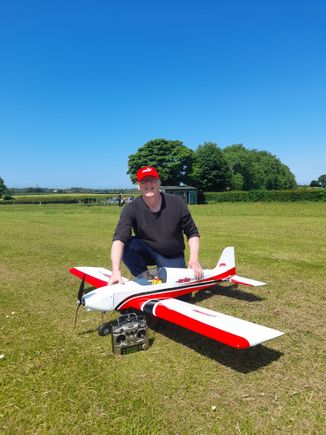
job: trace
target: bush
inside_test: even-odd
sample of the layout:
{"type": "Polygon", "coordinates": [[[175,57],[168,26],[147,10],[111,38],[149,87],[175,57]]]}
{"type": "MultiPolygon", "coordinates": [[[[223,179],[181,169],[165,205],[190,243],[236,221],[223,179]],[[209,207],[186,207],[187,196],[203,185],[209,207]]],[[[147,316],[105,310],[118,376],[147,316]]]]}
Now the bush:
{"type": "Polygon", "coordinates": [[[10,194],[6,194],[5,196],[4,194],[3,200],[7,201],[14,200],[14,199],[10,194]]]}

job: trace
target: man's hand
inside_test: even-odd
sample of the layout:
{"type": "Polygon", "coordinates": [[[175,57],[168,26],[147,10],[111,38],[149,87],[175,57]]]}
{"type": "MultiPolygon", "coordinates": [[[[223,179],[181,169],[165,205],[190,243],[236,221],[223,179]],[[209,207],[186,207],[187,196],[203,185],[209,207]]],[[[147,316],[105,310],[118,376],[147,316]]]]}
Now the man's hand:
{"type": "Polygon", "coordinates": [[[192,260],[190,259],[188,263],[188,268],[190,268],[193,270],[195,279],[199,279],[202,278],[203,274],[202,267],[198,260],[192,260]]]}
{"type": "Polygon", "coordinates": [[[202,267],[198,259],[199,255],[199,251],[200,241],[199,237],[195,236],[191,238],[190,238],[188,242],[189,243],[190,253],[190,258],[188,264],[188,268],[190,268],[194,271],[194,275],[195,279],[199,279],[203,276],[202,267]]]}
{"type": "Polygon", "coordinates": [[[124,284],[121,273],[120,268],[121,261],[124,249],[124,245],[121,241],[117,240],[113,241],[111,249],[112,272],[112,274],[109,280],[108,285],[117,284],[124,284]]]}
{"type": "Polygon", "coordinates": [[[113,272],[109,280],[108,285],[117,284],[124,284],[121,273],[120,271],[117,271],[113,272]]]}

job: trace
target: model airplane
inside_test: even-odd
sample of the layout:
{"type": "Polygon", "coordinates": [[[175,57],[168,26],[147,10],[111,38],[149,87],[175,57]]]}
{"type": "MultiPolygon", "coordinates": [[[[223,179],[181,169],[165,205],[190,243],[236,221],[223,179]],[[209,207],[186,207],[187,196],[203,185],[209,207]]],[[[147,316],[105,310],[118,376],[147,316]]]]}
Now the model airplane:
{"type": "Polygon", "coordinates": [[[251,347],[282,335],[280,331],[256,324],[176,299],[181,296],[208,288],[225,281],[250,286],[259,286],[265,283],[236,275],[234,247],[227,247],[223,252],[215,268],[210,270],[204,269],[202,279],[195,279],[192,269],[168,268],[163,268],[147,271],[133,280],[124,279],[124,284],[107,285],[112,272],[106,269],[95,267],[73,267],[70,272],[83,280],[78,293],[78,309],[81,304],[89,311],[107,312],[116,310],[120,312],[129,309],[134,309],[170,322],[235,348],[242,349],[251,347]],[[84,281],[96,288],[84,295],[84,281]]]}

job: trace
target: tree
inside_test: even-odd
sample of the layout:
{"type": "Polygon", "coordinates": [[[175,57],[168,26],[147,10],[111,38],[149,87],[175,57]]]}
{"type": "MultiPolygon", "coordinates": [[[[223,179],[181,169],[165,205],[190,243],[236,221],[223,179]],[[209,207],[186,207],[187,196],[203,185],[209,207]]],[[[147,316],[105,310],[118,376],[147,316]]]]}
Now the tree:
{"type": "Polygon", "coordinates": [[[257,165],[254,160],[253,155],[241,144],[236,144],[227,147],[223,149],[223,155],[228,163],[232,176],[231,184],[233,189],[236,187],[237,191],[242,176],[242,186],[243,190],[258,189],[261,185],[263,176],[261,170],[257,165]]]}
{"type": "Polygon", "coordinates": [[[264,175],[263,180],[266,189],[271,190],[291,189],[296,187],[296,183],[295,178],[288,167],[280,161],[277,157],[266,151],[262,151],[252,150],[255,155],[257,162],[261,167],[264,175]]]}
{"type": "Polygon", "coordinates": [[[177,140],[175,141],[158,138],[148,142],[138,149],[136,153],[128,156],[128,169],[127,174],[129,174],[132,182],[136,183],[136,173],[139,168],[148,165],[154,166],[158,170],[163,185],[178,185],[181,183],[188,184],[190,180],[190,174],[192,170],[193,155],[193,151],[185,146],[182,142],[177,140]]]}
{"type": "Polygon", "coordinates": [[[312,180],[310,183],[310,187],[321,187],[325,188],[326,186],[326,175],[322,175],[316,180],[312,180]]]}
{"type": "Polygon", "coordinates": [[[193,184],[200,189],[207,192],[212,191],[224,191],[230,186],[231,174],[228,164],[220,148],[214,143],[208,142],[201,145],[200,144],[194,154],[193,170],[192,174],[193,184]]]}
{"type": "Polygon", "coordinates": [[[326,174],[319,176],[317,180],[317,181],[320,185],[321,187],[325,188],[326,186],[326,174]]]}
{"type": "Polygon", "coordinates": [[[232,177],[231,182],[231,189],[233,190],[237,190],[239,191],[244,190],[244,179],[241,173],[237,173],[232,177]]]}
{"type": "Polygon", "coordinates": [[[4,181],[0,176],[0,197],[4,196],[8,191],[8,189],[4,183],[4,181]]]}
{"type": "Polygon", "coordinates": [[[287,166],[280,161],[277,157],[266,151],[248,150],[241,143],[224,148],[223,153],[228,163],[233,176],[232,181],[232,188],[239,184],[239,173],[243,179],[243,190],[261,189],[276,190],[294,188],[296,184],[295,178],[287,166]]]}

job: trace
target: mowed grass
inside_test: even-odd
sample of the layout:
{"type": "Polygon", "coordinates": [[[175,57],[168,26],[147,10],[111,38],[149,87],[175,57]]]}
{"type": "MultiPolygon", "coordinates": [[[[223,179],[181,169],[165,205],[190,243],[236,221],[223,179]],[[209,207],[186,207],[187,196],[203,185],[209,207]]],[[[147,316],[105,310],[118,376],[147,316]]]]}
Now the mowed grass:
{"type": "MultiPolygon", "coordinates": [[[[80,310],[77,328],[73,329],[78,279],[67,272],[73,265],[82,265],[111,267],[108,254],[112,236],[120,211],[117,207],[91,207],[75,205],[0,206],[1,338],[1,358],[0,432],[6,434],[94,434],[156,434],[311,433],[318,434],[325,433],[325,291],[326,203],[240,203],[192,206],[191,210],[201,232],[201,258],[203,266],[210,268],[215,265],[224,246],[235,246],[239,274],[268,282],[268,286],[257,288],[217,287],[194,298],[194,303],[284,331],[285,335],[260,346],[241,352],[169,324],[159,331],[150,330],[151,346],[147,351],[120,357],[112,355],[110,337],[99,337],[96,328],[102,322],[101,315],[80,310]]],[[[105,315],[104,320],[113,319],[117,314],[105,315]]]]}

